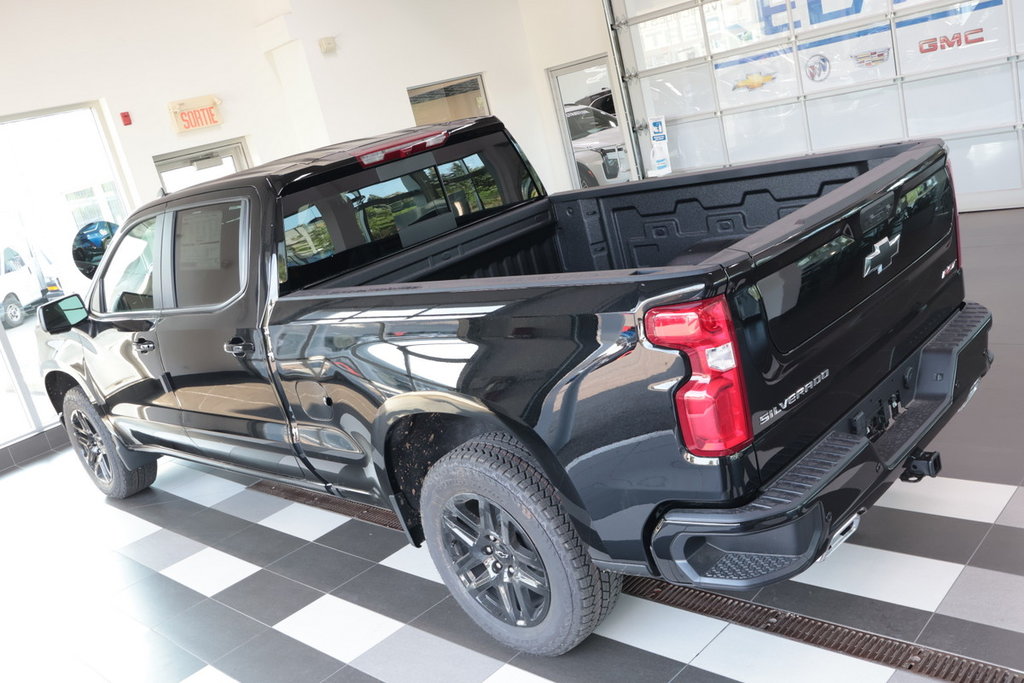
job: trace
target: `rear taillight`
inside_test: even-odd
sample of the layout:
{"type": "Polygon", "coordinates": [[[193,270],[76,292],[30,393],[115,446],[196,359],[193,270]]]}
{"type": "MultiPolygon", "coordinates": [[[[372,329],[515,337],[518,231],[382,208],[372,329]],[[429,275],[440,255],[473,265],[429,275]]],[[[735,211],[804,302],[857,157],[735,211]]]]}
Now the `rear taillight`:
{"type": "Polygon", "coordinates": [[[367,167],[386,162],[405,158],[427,150],[444,145],[448,138],[450,132],[446,130],[423,132],[397,138],[391,139],[379,144],[360,148],[353,152],[359,162],[363,167],[367,167]]]}
{"type": "Polygon", "coordinates": [[[752,430],[748,405],[738,355],[738,346],[727,302],[724,295],[692,303],[654,308],[647,312],[644,318],[646,337],[655,346],[680,350],[686,353],[691,365],[691,376],[675,393],[676,410],[685,446],[690,453],[703,457],[722,457],[738,452],[752,442],[752,430]]]}

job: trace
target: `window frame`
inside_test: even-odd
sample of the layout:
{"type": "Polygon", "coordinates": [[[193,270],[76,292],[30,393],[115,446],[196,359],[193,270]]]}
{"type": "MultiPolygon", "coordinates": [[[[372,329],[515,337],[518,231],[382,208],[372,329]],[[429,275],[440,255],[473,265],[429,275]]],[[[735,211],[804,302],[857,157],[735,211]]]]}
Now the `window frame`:
{"type": "Polygon", "coordinates": [[[162,283],[166,292],[161,310],[168,314],[214,312],[227,308],[242,298],[249,286],[250,274],[250,261],[252,197],[232,192],[228,193],[216,193],[216,196],[201,196],[191,197],[169,205],[166,210],[166,232],[163,261],[167,264],[162,283]],[[188,306],[179,306],[177,302],[175,258],[175,233],[177,216],[179,212],[220,204],[230,204],[236,202],[240,203],[238,248],[239,278],[238,290],[225,300],[217,303],[188,306]]]}
{"type": "Polygon", "coordinates": [[[119,320],[150,316],[139,315],[160,312],[165,302],[164,271],[164,253],[166,249],[167,229],[167,216],[166,205],[161,205],[132,221],[127,227],[118,229],[92,279],[92,285],[86,295],[86,306],[90,317],[100,320],[119,320]],[[104,281],[114,255],[126,237],[139,225],[153,218],[157,219],[155,229],[157,236],[154,242],[157,246],[153,266],[153,308],[130,311],[119,311],[111,312],[105,310],[105,292],[104,281]]]}

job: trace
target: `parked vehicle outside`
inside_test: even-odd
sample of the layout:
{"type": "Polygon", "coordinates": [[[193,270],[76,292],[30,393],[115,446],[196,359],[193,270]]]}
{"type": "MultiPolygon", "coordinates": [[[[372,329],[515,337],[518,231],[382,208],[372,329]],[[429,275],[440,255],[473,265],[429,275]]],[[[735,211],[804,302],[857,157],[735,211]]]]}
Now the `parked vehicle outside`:
{"type": "Polygon", "coordinates": [[[575,105],[565,105],[565,116],[582,187],[587,188],[629,181],[628,163],[622,129],[618,125],[617,118],[613,115],[592,107],[575,105]]]}

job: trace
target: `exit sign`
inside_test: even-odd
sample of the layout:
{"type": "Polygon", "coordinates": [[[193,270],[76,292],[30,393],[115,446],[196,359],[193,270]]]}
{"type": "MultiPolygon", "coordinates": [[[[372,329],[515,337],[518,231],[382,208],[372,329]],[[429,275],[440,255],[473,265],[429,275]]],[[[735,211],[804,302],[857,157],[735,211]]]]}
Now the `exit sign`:
{"type": "Polygon", "coordinates": [[[218,125],[222,123],[221,115],[219,109],[220,100],[213,96],[205,96],[170,103],[168,106],[176,128],[177,132],[186,132],[218,125]]]}

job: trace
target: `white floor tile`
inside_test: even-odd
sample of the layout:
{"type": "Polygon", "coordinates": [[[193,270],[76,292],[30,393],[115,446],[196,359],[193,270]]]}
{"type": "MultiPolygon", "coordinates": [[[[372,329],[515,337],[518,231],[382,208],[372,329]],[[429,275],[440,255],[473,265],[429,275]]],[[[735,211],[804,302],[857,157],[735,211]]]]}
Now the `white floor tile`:
{"type": "Polygon", "coordinates": [[[726,622],[623,594],[614,610],[595,631],[601,635],[685,663],[691,660],[727,626],[726,622]]]}
{"type": "Polygon", "coordinates": [[[397,631],[404,625],[400,622],[331,595],[325,595],[274,626],[279,631],[293,638],[346,663],[350,662],[397,631]]]}
{"type": "Polygon", "coordinates": [[[258,522],[263,525],[310,541],[315,540],[349,520],[349,517],[332,512],[315,508],[299,503],[294,503],[258,522]]]}
{"type": "Polygon", "coordinates": [[[746,683],[823,683],[886,683],[893,673],[893,669],[737,625],[730,625],[693,660],[692,665],[746,683]]]}
{"type": "Polygon", "coordinates": [[[182,683],[236,683],[236,679],[231,677],[212,666],[208,665],[182,681],[182,683]]]}
{"type": "Polygon", "coordinates": [[[115,549],[139,540],[161,529],[160,527],[128,513],[109,506],[104,507],[95,511],[95,520],[90,522],[91,530],[97,535],[97,539],[104,547],[115,549]]]}
{"type": "Polygon", "coordinates": [[[483,683],[551,683],[549,679],[539,676],[513,666],[510,664],[505,664],[497,671],[485,680],[483,683]]]}
{"type": "Polygon", "coordinates": [[[848,542],[838,548],[828,560],[812,565],[810,569],[794,577],[795,581],[933,612],[937,608],[964,567],[959,564],[861,546],[848,542]]]}
{"type": "Polygon", "coordinates": [[[382,565],[442,584],[443,581],[434,564],[428,550],[425,546],[418,548],[411,545],[407,545],[380,562],[382,565]]]}
{"type": "Polygon", "coordinates": [[[212,506],[225,500],[247,488],[239,483],[210,474],[192,469],[186,466],[177,465],[171,468],[163,468],[159,474],[154,486],[167,492],[205,506],[212,506]]]}
{"type": "Polygon", "coordinates": [[[914,484],[898,481],[878,500],[877,505],[911,511],[989,523],[994,523],[1018,488],[1014,486],[950,478],[940,476],[936,478],[929,478],[914,484]]]}
{"type": "Polygon", "coordinates": [[[162,574],[207,596],[211,596],[259,571],[261,567],[212,548],[207,548],[162,570],[162,574]]]}

